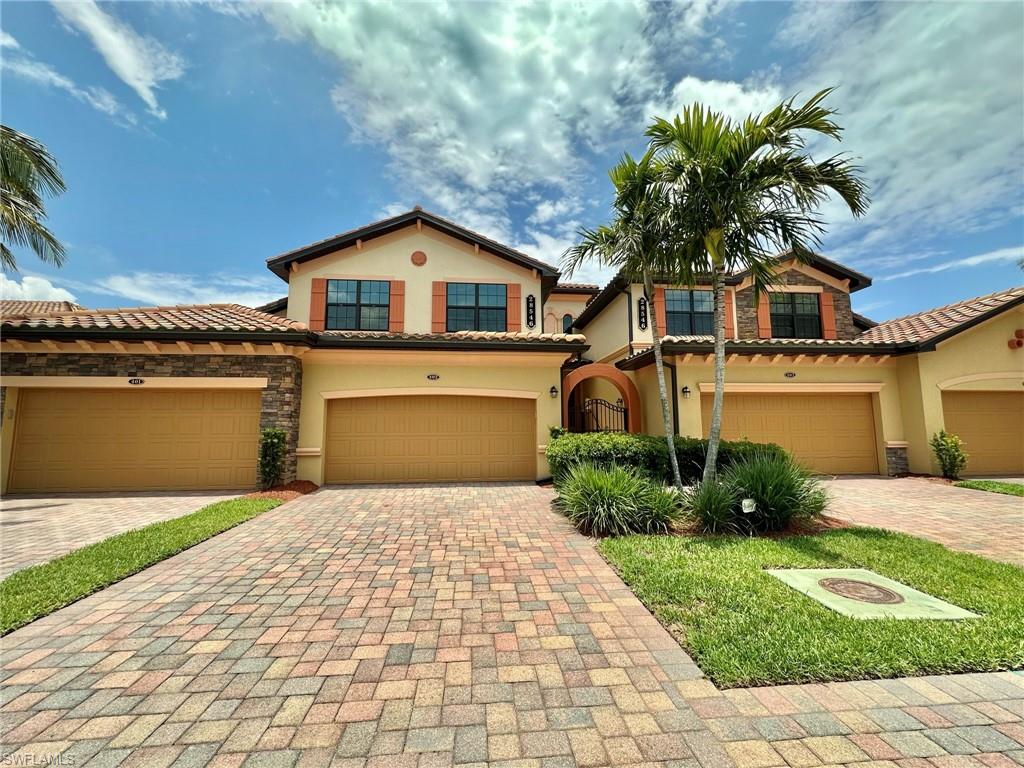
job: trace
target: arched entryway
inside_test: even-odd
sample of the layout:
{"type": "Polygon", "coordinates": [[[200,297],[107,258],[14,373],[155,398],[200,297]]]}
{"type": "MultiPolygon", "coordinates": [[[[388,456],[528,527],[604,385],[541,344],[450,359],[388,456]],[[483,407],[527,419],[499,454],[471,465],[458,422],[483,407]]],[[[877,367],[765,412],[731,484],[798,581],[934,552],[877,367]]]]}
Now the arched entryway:
{"type": "Polygon", "coordinates": [[[642,428],[642,415],[640,395],[635,385],[627,375],[613,365],[602,363],[591,363],[575,369],[565,377],[563,388],[562,407],[563,425],[569,424],[569,410],[570,396],[576,387],[586,380],[594,378],[604,379],[613,385],[619,393],[627,409],[627,430],[632,433],[639,433],[642,428]]]}

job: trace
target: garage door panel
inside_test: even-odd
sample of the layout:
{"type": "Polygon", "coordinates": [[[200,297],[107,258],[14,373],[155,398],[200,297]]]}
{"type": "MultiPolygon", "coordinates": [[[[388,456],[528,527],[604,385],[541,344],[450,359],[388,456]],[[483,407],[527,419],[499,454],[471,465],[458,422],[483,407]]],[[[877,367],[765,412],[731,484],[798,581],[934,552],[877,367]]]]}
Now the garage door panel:
{"type": "Polygon", "coordinates": [[[1024,473],[1024,393],[963,391],[942,393],[945,431],[958,435],[963,440],[968,459],[966,474],[992,475],[1024,473]]]}
{"type": "Polygon", "coordinates": [[[233,489],[254,486],[258,451],[260,393],[255,391],[159,390],[127,390],[25,389],[19,398],[11,472],[11,491],[63,491],[233,489]]]}
{"type": "MultiPolygon", "coordinates": [[[[722,436],[728,440],[746,439],[755,442],[773,442],[779,444],[812,470],[828,474],[875,474],[878,466],[873,410],[870,395],[858,393],[826,394],[765,394],[727,393],[724,400],[722,436]]],[[[706,435],[710,422],[712,395],[704,395],[702,399],[703,421],[706,435]]]]}
{"type": "Polygon", "coordinates": [[[332,483],[404,482],[506,480],[533,479],[535,475],[536,416],[534,400],[464,396],[425,395],[344,399],[334,401],[328,406],[325,472],[325,481],[332,483]]]}

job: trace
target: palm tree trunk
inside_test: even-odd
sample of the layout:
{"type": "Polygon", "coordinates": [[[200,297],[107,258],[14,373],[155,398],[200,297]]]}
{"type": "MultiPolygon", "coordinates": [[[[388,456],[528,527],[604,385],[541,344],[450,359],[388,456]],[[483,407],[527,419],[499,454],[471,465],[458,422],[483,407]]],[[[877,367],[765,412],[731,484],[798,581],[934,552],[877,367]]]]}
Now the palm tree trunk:
{"type": "Polygon", "coordinates": [[[669,458],[674,485],[682,491],[683,485],[674,446],[674,430],[672,424],[670,407],[665,382],[665,373],[661,342],[661,331],[658,326],[657,315],[653,307],[654,288],[653,281],[649,272],[644,269],[644,288],[648,303],[651,308],[650,319],[652,331],[656,373],[662,410],[663,422],[667,441],[669,458]]]}
{"type": "Polygon", "coordinates": [[[714,382],[715,386],[705,467],[703,473],[703,482],[715,479],[717,470],[716,466],[720,440],[724,394],[725,364],[724,272],[721,267],[715,267],[713,271],[714,317],[714,351],[715,359],[714,382]]]}

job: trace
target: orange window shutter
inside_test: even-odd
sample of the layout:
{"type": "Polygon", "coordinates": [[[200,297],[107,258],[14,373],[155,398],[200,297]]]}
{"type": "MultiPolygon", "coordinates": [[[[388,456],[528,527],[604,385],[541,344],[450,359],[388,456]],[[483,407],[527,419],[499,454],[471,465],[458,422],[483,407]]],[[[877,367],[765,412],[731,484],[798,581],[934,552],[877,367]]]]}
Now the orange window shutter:
{"type": "Polygon", "coordinates": [[[396,333],[404,332],[405,282],[400,280],[394,280],[390,282],[389,305],[389,332],[396,333]]]}
{"type": "Polygon", "coordinates": [[[325,329],[326,317],[326,294],[327,280],[324,278],[314,278],[312,281],[311,293],[309,326],[312,331],[322,331],[325,329]]]}
{"type": "Polygon", "coordinates": [[[728,339],[735,339],[736,335],[734,317],[734,300],[732,291],[724,291],[724,301],[723,305],[724,317],[724,325],[725,337],[728,339]]]}
{"type": "Polygon", "coordinates": [[[834,296],[830,293],[824,292],[819,295],[820,311],[823,339],[837,339],[837,333],[834,303],[834,296]]]}
{"type": "Polygon", "coordinates": [[[446,329],[446,282],[440,281],[433,281],[432,308],[432,322],[431,329],[433,333],[444,333],[446,329]]]}
{"type": "Polygon", "coordinates": [[[767,339],[772,337],[770,309],[768,293],[762,292],[759,298],[757,314],[758,338],[767,339]]]}
{"type": "Polygon", "coordinates": [[[522,312],[521,303],[521,284],[507,284],[507,285],[507,331],[512,332],[517,332],[521,331],[521,316],[522,312]]]}
{"type": "Polygon", "coordinates": [[[658,328],[659,333],[663,336],[667,335],[667,319],[665,297],[665,292],[664,288],[655,288],[652,300],[654,315],[658,328]]]}

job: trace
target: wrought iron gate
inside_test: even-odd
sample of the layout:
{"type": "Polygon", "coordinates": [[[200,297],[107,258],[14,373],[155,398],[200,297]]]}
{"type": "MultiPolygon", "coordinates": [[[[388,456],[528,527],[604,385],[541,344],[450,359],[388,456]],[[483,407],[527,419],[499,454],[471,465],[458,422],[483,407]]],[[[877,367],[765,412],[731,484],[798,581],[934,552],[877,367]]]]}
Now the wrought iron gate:
{"type": "Polygon", "coordinates": [[[622,399],[618,399],[614,404],[606,400],[598,398],[592,398],[584,401],[581,407],[571,409],[569,415],[569,431],[578,433],[583,432],[627,432],[628,410],[623,404],[622,399]]]}

